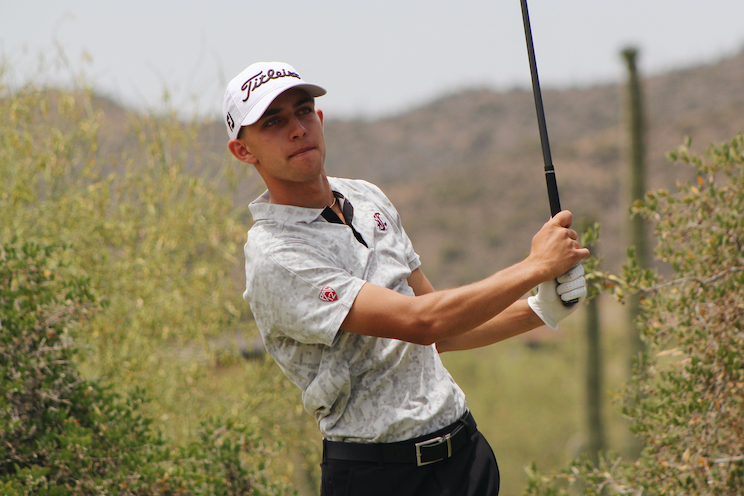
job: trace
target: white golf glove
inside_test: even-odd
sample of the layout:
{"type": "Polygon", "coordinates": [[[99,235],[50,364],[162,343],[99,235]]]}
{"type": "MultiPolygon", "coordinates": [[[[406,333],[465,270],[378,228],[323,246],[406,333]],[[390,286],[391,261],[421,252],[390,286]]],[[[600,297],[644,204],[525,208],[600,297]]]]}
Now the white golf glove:
{"type": "Polygon", "coordinates": [[[547,326],[554,330],[558,330],[558,322],[575,311],[586,296],[586,284],[584,276],[584,267],[578,264],[557,279],[544,282],[538,286],[538,294],[528,298],[528,304],[547,326]],[[564,301],[577,300],[579,301],[570,305],[564,305],[564,301]]]}

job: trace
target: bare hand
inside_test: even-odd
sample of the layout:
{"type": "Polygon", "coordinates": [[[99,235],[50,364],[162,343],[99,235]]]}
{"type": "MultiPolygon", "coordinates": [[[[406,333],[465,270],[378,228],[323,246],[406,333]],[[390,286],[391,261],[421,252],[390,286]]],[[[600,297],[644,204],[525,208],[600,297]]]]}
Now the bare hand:
{"type": "Polygon", "coordinates": [[[570,211],[565,210],[560,212],[543,225],[539,232],[533,237],[531,249],[528,261],[532,262],[540,273],[542,280],[550,280],[562,275],[590,254],[588,248],[581,248],[577,240],[578,236],[577,232],[571,229],[572,215],[570,211]]]}

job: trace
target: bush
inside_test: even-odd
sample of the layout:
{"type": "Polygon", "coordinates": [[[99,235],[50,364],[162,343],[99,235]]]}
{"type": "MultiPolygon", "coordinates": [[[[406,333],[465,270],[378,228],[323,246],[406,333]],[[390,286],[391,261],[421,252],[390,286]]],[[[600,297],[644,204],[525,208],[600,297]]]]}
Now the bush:
{"type": "MultiPolygon", "coordinates": [[[[242,299],[241,248],[245,238],[244,213],[232,202],[236,183],[249,179],[247,170],[202,147],[202,123],[185,121],[165,105],[163,110],[134,114],[108,102],[77,82],[68,92],[38,87],[31,81],[12,88],[0,61],[0,245],[14,237],[48,245],[73,247],[64,253],[70,269],[84,270],[89,284],[106,303],[84,319],[77,335],[76,372],[83,378],[99,378],[126,403],[135,386],[147,391],[151,401],[136,400],[137,414],[154,419],[173,451],[201,441],[207,417],[237,418],[273,447],[278,439],[292,437],[311,467],[319,464],[317,428],[298,403],[296,389],[270,361],[245,361],[239,353],[237,343],[250,343],[256,332],[248,307],[242,299]],[[280,431],[277,418],[284,422],[280,431]]],[[[291,480],[293,464],[285,460],[267,466],[273,480],[291,480]]],[[[237,434],[232,427],[215,438],[215,443],[237,434]]],[[[265,458],[255,451],[251,462],[257,467],[265,458]]]]}
{"type": "Polygon", "coordinates": [[[654,271],[639,269],[631,253],[622,278],[595,273],[591,280],[602,282],[618,295],[639,291],[642,296],[643,317],[638,323],[648,351],[636,365],[633,376],[622,392],[623,409],[644,446],[641,458],[634,464],[608,454],[598,468],[585,460],[577,460],[564,472],[547,478],[531,467],[528,494],[556,495],[579,489],[585,494],[737,495],[744,492],[744,345],[744,135],[739,135],[729,143],[709,147],[705,158],[691,154],[689,141],[668,157],[693,167],[697,174],[697,183],[680,185],[677,194],[662,191],[647,194],[645,201],[636,203],[632,210],[654,221],[658,243],[654,256],[670,265],[673,273],[672,279],[663,283],[654,271]]]}
{"type": "Polygon", "coordinates": [[[0,246],[0,416],[0,493],[8,495],[155,495],[178,494],[207,495],[289,495],[288,487],[268,482],[261,460],[271,456],[253,431],[231,420],[203,422],[198,439],[175,450],[170,449],[150,418],[139,412],[146,399],[139,388],[125,397],[119,396],[105,383],[84,379],[79,375],[72,360],[76,350],[73,337],[78,324],[100,308],[99,301],[91,291],[89,283],[70,262],[70,249],[14,240],[0,246]]]}

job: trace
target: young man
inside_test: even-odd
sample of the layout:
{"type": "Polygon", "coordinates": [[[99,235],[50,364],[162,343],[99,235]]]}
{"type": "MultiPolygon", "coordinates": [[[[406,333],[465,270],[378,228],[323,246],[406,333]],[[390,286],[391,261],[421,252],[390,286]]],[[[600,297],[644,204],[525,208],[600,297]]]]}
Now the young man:
{"type": "Polygon", "coordinates": [[[250,205],[254,221],[245,246],[247,280],[245,294],[267,349],[285,374],[301,389],[304,408],[315,417],[324,438],[321,494],[325,495],[498,495],[499,475],[495,457],[467,409],[464,395],[442,364],[437,353],[486,346],[545,324],[553,328],[579,305],[564,306],[561,300],[584,299],[585,285],[580,261],[590,253],[577,243],[570,212],[563,211],[547,222],[533,238],[528,258],[477,283],[437,292],[427,279],[394,206],[376,186],[364,181],[327,177],[324,167],[323,113],[315,108],[314,98],[326,93],[322,87],[305,82],[293,67],[281,62],[253,63],[228,84],[223,108],[230,140],[228,146],[235,158],[256,168],[268,190],[250,205]],[[519,298],[539,284],[537,297],[519,298]]]}

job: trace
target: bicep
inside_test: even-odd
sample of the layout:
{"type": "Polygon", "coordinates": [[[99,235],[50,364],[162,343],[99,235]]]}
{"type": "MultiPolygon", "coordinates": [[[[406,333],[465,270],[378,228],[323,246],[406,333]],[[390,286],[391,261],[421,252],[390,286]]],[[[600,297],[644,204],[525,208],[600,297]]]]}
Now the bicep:
{"type": "Polygon", "coordinates": [[[423,304],[420,298],[401,294],[393,290],[375,285],[367,282],[359,292],[341,327],[343,331],[356,334],[395,339],[420,344],[430,344],[431,338],[427,336],[427,322],[420,317],[427,312],[422,312],[423,304]]]}

